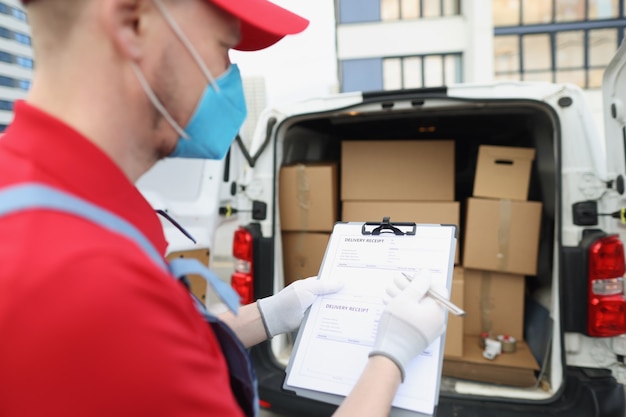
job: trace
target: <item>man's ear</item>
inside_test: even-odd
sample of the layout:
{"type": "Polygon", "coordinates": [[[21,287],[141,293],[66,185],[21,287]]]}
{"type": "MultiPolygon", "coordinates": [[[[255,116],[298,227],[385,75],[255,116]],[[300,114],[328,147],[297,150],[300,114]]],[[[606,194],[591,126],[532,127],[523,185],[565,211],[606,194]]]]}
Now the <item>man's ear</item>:
{"type": "Polygon", "coordinates": [[[148,8],[146,3],[150,0],[106,0],[101,2],[100,14],[104,28],[112,41],[114,46],[122,56],[137,62],[142,56],[143,52],[142,25],[141,27],[142,20],[147,12],[148,8]]]}

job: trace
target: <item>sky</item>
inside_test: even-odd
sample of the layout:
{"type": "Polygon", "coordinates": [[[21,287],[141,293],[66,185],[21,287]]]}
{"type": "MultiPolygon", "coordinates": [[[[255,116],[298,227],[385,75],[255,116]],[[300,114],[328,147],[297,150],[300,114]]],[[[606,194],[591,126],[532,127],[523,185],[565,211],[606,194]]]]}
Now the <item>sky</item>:
{"type": "Polygon", "coordinates": [[[260,76],[265,77],[268,106],[273,106],[325,95],[335,90],[338,84],[337,75],[334,4],[334,0],[272,0],[273,2],[310,20],[308,28],[300,34],[288,36],[276,44],[262,51],[250,52],[231,51],[231,62],[238,63],[243,78],[260,76]]]}

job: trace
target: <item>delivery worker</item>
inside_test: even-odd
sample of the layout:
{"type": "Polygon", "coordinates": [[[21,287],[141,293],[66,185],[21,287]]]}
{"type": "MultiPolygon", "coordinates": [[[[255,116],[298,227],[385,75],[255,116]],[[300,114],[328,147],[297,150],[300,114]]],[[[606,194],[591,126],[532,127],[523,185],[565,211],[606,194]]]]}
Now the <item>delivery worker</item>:
{"type": "MultiPolygon", "coordinates": [[[[220,321],[195,305],[185,286],[173,277],[190,270],[165,263],[166,244],[159,218],[132,184],[160,159],[169,156],[222,159],[246,115],[239,70],[229,62],[229,49],[258,50],[304,29],[309,22],[265,0],[31,0],[26,2],[36,62],[33,84],[26,100],[15,103],[15,119],[0,141],[0,417],[81,416],[185,417],[255,415],[256,391],[242,345],[247,347],[280,333],[297,329],[305,311],[319,294],[337,290],[311,278],[253,304],[223,314],[220,321]]],[[[355,416],[386,415],[407,363],[444,331],[444,311],[432,300],[424,297],[430,282],[415,280],[396,289],[380,321],[377,340],[361,379],[337,413],[355,416]]],[[[226,301],[230,296],[216,285],[226,301]]]]}

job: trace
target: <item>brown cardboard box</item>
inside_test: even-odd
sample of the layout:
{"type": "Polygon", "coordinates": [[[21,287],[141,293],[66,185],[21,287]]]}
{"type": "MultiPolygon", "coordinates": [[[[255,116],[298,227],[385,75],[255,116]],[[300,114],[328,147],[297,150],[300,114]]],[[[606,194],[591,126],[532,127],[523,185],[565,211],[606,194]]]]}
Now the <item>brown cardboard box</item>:
{"type": "Polygon", "coordinates": [[[341,157],[341,199],[345,201],[362,200],[386,201],[390,200],[409,201],[454,201],[454,140],[390,140],[388,141],[343,141],[341,157]]]}
{"type": "MultiPolygon", "coordinates": [[[[390,221],[441,224],[453,224],[459,226],[460,214],[460,202],[422,202],[400,201],[389,201],[385,202],[377,201],[346,201],[342,203],[342,221],[355,221],[359,222],[374,221],[380,221],[385,217],[390,217],[390,221]]],[[[459,263],[460,256],[458,244],[455,256],[455,264],[459,263]]],[[[457,238],[460,243],[460,233],[457,229],[457,238]]]]}
{"type": "MultiPolygon", "coordinates": [[[[446,337],[444,351],[444,357],[461,357],[463,354],[464,318],[449,314],[446,331],[446,337]]],[[[464,272],[462,267],[455,267],[453,277],[450,296],[450,300],[459,307],[464,308],[464,272]]]]}
{"type": "Polygon", "coordinates": [[[463,303],[466,313],[463,330],[466,335],[477,336],[484,332],[490,333],[492,337],[507,334],[514,337],[519,341],[523,339],[524,296],[525,292],[525,276],[485,271],[475,270],[464,268],[464,299],[463,303]]]}
{"type": "Polygon", "coordinates": [[[284,232],[282,235],[283,259],[285,282],[285,286],[298,279],[318,275],[330,235],[329,233],[284,232]]]}
{"type": "Polygon", "coordinates": [[[527,275],[536,275],[542,204],[538,202],[470,198],[467,200],[466,221],[464,233],[463,260],[463,267],[527,275]]]}
{"type": "Polygon", "coordinates": [[[338,172],[336,163],[305,165],[301,164],[281,167],[279,177],[279,202],[281,221],[281,230],[286,231],[332,231],[334,225],[338,219],[338,172]]]}
{"type": "Polygon", "coordinates": [[[531,165],[535,155],[535,149],[529,148],[494,146],[481,145],[479,149],[477,166],[475,176],[473,196],[502,199],[527,200],[530,177],[531,165]]]}
{"type": "Polygon", "coordinates": [[[531,387],[537,384],[536,372],[540,369],[527,344],[522,341],[517,341],[516,352],[499,354],[494,360],[485,359],[482,355],[483,351],[479,344],[479,337],[465,335],[464,341],[464,353],[462,358],[444,358],[442,375],[476,381],[522,387],[531,387]]]}

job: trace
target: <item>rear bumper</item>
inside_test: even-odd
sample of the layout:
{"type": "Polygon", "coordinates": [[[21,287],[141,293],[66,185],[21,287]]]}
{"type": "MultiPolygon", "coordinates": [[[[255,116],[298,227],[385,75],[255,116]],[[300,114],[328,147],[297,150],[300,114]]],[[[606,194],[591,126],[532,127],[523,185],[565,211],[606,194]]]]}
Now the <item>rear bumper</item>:
{"type": "MultiPolygon", "coordinates": [[[[566,373],[566,383],[564,389],[559,397],[550,402],[529,404],[480,399],[465,398],[441,397],[436,415],[442,417],[539,417],[543,416],[560,417],[624,417],[626,413],[626,403],[624,387],[613,378],[608,370],[568,367],[566,373]]],[[[292,392],[282,388],[285,376],[284,372],[271,355],[269,343],[264,343],[250,350],[258,377],[260,398],[273,411],[281,414],[308,417],[330,416],[337,406],[299,397],[292,392]]]]}

